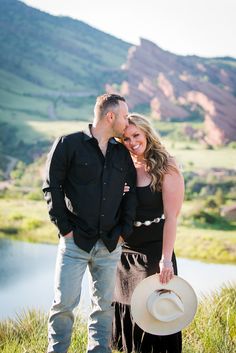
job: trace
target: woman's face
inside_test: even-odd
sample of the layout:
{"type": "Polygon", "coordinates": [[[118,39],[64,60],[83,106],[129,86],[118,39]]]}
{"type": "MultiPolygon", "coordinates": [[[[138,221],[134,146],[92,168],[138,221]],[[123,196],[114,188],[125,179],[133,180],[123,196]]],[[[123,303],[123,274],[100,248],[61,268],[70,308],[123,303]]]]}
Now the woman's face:
{"type": "Polygon", "coordinates": [[[143,156],[146,149],[147,143],[147,141],[145,133],[139,128],[132,124],[130,124],[125,130],[123,137],[123,141],[125,146],[130,152],[132,154],[138,156],[143,156]]]}

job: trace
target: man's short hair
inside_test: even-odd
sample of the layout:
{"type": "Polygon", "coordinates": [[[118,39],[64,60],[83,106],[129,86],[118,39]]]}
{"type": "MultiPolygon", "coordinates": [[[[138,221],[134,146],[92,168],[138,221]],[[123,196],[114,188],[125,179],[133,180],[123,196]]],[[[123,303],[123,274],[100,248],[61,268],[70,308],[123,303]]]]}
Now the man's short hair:
{"type": "Polygon", "coordinates": [[[114,111],[119,105],[119,101],[121,101],[126,102],[124,97],[121,96],[117,94],[104,94],[102,95],[97,97],[96,103],[94,108],[94,112],[95,118],[97,118],[99,120],[104,116],[110,111],[114,111]]]}

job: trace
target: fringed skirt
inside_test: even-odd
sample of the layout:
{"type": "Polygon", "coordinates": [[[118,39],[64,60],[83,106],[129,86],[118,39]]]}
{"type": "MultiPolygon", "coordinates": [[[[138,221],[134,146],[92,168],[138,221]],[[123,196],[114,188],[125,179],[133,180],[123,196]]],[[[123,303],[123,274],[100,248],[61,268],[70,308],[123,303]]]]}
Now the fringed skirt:
{"type": "MultiPolygon", "coordinates": [[[[113,322],[112,343],[114,349],[126,353],[182,353],[182,339],[181,332],[172,335],[162,336],[153,335],[145,332],[135,324],[130,312],[130,302],[133,291],[137,284],[145,278],[158,272],[159,272],[159,264],[162,248],[162,241],[151,245],[149,250],[144,253],[127,249],[124,249],[118,267],[114,301],[115,310],[115,314],[113,322]]],[[[173,262],[175,275],[177,273],[177,268],[175,256],[174,254],[172,260],[173,262]]]]}

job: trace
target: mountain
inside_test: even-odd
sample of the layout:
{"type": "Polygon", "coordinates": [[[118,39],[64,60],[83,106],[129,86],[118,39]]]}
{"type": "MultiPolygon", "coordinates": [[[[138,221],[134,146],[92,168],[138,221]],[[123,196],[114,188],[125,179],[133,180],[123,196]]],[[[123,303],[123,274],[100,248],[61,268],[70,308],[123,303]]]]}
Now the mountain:
{"type": "MultiPolygon", "coordinates": [[[[126,73],[126,80],[123,81],[120,87],[120,92],[126,96],[130,106],[133,110],[137,107],[146,107],[154,117],[161,120],[190,121],[198,118],[204,120],[205,130],[205,140],[212,145],[221,145],[236,140],[236,59],[230,58],[214,58],[208,59],[195,56],[180,56],[163,50],[153,43],[142,38],[139,46],[134,46],[129,49],[128,57],[123,69],[126,73]]],[[[108,86],[108,90],[111,91],[112,87],[108,86]]]]}
{"type": "Polygon", "coordinates": [[[0,0],[0,41],[1,45],[0,56],[1,67],[0,72],[0,86],[1,94],[0,113],[1,119],[6,112],[6,120],[13,119],[18,113],[21,120],[22,115],[32,118],[70,119],[78,118],[78,107],[82,105],[85,99],[86,104],[94,99],[95,96],[104,90],[104,83],[118,80],[121,74],[119,70],[121,64],[125,61],[130,44],[98,30],[82,22],[66,17],[56,17],[30,7],[19,1],[13,0],[0,0]]]}
{"type": "Polygon", "coordinates": [[[1,132],[0,147],[0,171],[6,163],[5,154],[30,162],[34,156],[41,153],[48,144],[44,135],[32,128],[32,122],[37,121],[46,122],[62,120],[89,120],[92,114],[92,110],[96,96],[104,91],[105,83],[123,80],[120,67],[127,57],[127,50],[132,45],[96,29],[82,22],[66,17],[53,16],[30,7],[19,1],[13,0],[0,0],[0,128],[1,132]]]}
{"type": "MultiPolygon", "coordinates": [[[[1,171],[8,170],[13,157],[28,163],[48,149],[49,141],[46,133],[47,129],[57,130],[60,121],[87,121],[91,119],[95,97],[106,90],[120,92],[126,96],[131,109],[150,114],[155,118],[163,120],[188,121],[204,121],[204,140],[211,145],[217,145],[235,141],[236,131],[236,60],[232,58],[218,58],[206,59],[194,56],[180,56],[163,50],[149,40],[141,39],[140,46],[134,46],[90,26],[83,22],[66,17],[53,16],[30,7],[17,0],[0,0],[0,127],[1,135],[0,142],[0,179],[3,178],[1,171]]],[[[188,133],[196,133],[188,128],[188,133]]]]}

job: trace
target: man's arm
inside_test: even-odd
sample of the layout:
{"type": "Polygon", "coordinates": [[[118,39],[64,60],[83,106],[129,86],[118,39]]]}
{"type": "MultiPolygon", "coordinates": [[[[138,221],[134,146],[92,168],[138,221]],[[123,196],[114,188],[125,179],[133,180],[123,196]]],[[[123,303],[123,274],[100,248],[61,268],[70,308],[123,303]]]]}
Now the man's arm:
{"type": "Polygon", "coordinates": [[[66,146],[66,142],[64,136],[56,140],[48,156],[46,167],[46,173],[45,178],[42,189],[43,190],[45,199],[47,202],[51,221],[56,225],[61,235],[65,235],[72,231],[72,227],[68,220],[67,213],[67,208],[65,202],[64,187],[64,183],[66,179],[68,169],[70,160],[68,150],[66,146]]]}
{"type": "Polygon", "coordinates": [[[127,191],[123,197],[123,198],[121,206],[121,215],[120,219],[121,229],[121,236],[125,241],[132,232],[133,227],[133,223],[135,218],[137,202],[136,197],[136,170],[134,166],[133,162],[129,154],[128,153],[127,160],[127,165],[128,163],[126,182],[129,187],[130,187],[128,193],[127,191]]]}

